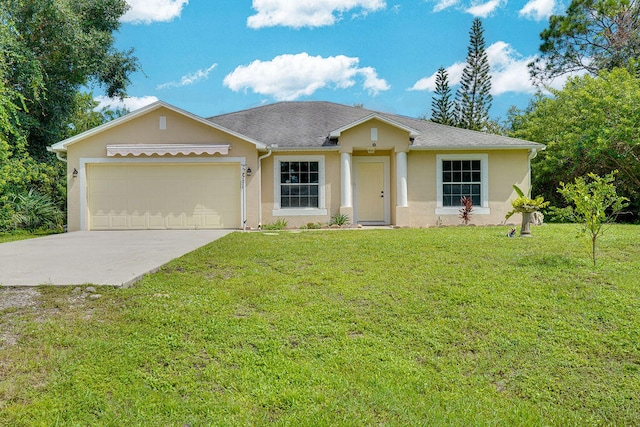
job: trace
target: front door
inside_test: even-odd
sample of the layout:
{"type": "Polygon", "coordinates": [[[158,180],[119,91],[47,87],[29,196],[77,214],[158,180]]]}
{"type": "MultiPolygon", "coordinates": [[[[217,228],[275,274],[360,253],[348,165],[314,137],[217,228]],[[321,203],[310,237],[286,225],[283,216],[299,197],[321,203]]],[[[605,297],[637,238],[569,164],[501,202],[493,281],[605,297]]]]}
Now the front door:
{"type": "Polygon", "coordinates": [[[388,159],[385,157],[364,157],[356,160],[356,203],[355,210],[356,222],[367,225],[382,224],[386,224],[389,222],[388,213],[388,202],[389,198],[388,191],[388,159]]]}

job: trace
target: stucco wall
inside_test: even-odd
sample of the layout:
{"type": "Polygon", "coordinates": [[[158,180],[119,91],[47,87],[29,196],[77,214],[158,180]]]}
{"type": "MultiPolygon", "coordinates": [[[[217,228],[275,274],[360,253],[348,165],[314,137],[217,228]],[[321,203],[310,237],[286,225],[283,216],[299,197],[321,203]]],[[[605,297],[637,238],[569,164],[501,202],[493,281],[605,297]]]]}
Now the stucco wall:
{"type": "MultiPolygon", "coordinates": [[[[247,166],[256,172],[258,155],[255,145],[166,108],[162,107],[142,115],[72,144],[67,147],[68,209],[68,231],[79,230],[81,225],[81,177],[74,178],[72,174],[75,169],[82,173],[80,159],[107,159],[106,146],[120,144],[229,144],[231,148],[227,156],[217,154],[213,156],[162,156],[162,160],[193,158],[208,158],[213,161],[224,157],[245,158],[247,166]],[[160,116],[166,116],[166,130],[161,130],[159,126],[160,116]]],[[[258,183],[257,174],[253,173],[246,181],[246,201],[247,225],[258,224],[258,183]]],[[[123,157],[117,156],[110,159],[138,159],[132,156],[123,157]]],[[[150,158],[161,158],[155,155],[150,158]]]]}
{"type": "MultiPolygon", "coordinates": [[[[511,210],[510,201],[517,197],[511,185],[516,184],[526,192],[530,184],[528,156],[528,150],[504,150],[502,151],[471,151],[462,153],[475,153],[488,154],[488,184],[489,191],[488,198],[490,214],[472,214],[471,223],[479,225],[493,225],[502,224],[506,213],[511,210]]],[[[444,225],[456,225],[462,223],[458,215],[436,215],[436,193],[437,189],[436,160],[436,154],[462,154],[458,151],[450,152],[411,151],[408,156],[408,194],[410,209],[410,226],[415,227],[432,226],[440,223],[444,225]]],[[[509,223],[517,223],[520,218],[512,217],[509,223]]]]}

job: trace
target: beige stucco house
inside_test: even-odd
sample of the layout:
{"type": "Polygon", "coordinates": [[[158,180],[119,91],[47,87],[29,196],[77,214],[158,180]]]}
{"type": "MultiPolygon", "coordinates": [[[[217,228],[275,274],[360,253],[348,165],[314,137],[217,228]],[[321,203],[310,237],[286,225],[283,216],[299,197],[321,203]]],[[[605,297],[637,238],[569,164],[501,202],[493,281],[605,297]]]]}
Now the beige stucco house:
{"type": "Polygon", "coordinates": [[[204,119],[163,102],[158,102],[54,145],[48,148],[68,165],[68,230],[85,230],[224,228],[237,229],[253,228],[284,218],[290,226],[300,226],[312,222],[328,223],[333,213],[347,214],[353,223],[418,227],[439,224],[459,224],[460,197],[472,197],[474,205],[472,224],[500,224],[511,207],[510,200],[514,199],[513,183],[525,189],[530,188],[530,161],[544,146],[537,143],[435,124],[427,121],[326,102],[284,102],[204,119]]]}

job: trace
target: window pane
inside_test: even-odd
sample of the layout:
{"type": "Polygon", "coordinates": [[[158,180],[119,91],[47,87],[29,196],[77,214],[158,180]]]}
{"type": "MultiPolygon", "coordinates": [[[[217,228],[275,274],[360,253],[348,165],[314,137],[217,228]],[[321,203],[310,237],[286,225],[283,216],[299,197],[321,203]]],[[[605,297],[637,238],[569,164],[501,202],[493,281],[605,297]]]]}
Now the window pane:
{"type": "Polygon", "coordinates": [[[467,171],[464,171],[462,177],[462,182],[471,182],[471,172],[467,171]]]}
{"type": "Polygon", "coordinates": [[[443,171],[450,171],[452,168],[451,161],[443,161],[443,171]]]}
{"type": "Polygon", "coordinates": [[[310,178],[309,182],[312,183],[318,183],[319,181],[319,175],[317,172],[313,172],[310,174],[310,178]]]}
{"type": "Polygon", "coordinates": [[[288,196],[284,196],[282,197],[281,198],[281,207],[284,208],[289,207],[290,205],[289,200],[290,200],[288,196]]]}
{"type": "Polygon", "coordinates": [[[310,195],[314,196],[318,196],[318,191],[319,187],[315,185],[311,185],[313,186],[310,186],[310,195]]]}
{"type": "Polygon", "coordinates": [[[462,167],[462,162],[460,161],[452,161],[452,169],[455,171],[460,171],[462,167]]]}
{"type": "Polygon", "coordinates": [[[471,161],[462,161],[462,169],[463,171],[467,171],[471,170],[471,161]]]}
{"type": "Polygon", "coordinates": [[[472,161],[472,167],[474,171],[480,171],[481,169],[481,161],[479,160],[476,160],[472,161]]]}
{"type": "Polygon", "coordinates": [[[480,182],[481,180],[481,173],[479,172],[473,172],[472,175],[472,182],[480,182]]]}

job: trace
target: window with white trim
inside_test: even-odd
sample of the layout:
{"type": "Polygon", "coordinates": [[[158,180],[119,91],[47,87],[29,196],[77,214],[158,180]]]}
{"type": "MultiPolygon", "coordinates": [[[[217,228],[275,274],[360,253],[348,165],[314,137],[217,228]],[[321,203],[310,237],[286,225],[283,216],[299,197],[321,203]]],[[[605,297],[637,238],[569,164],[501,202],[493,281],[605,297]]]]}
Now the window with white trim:
{"type": "Polygon", "coordinates": [[[478,206],[481,204],[481,160],[442,160],[442,168],[443,206],[462,206],[461,198],[466,197],[471,198],[473,205],[478,206]]]}
{"type": "Polygon", "coordinates": [[[474,207],[474,214],[489,214],[488,193],[488,154],[444,154],[436,156],[437,207],[436,214],[457,214],[462,205],[461,197],[471,197],[474,207]]]}
{"type": "Polygon", "coordinates": [[[280,216],[295,215],[326,215],[324,196],[324,156],[275,156],[274,161],[274,215],[280,216]]]}

